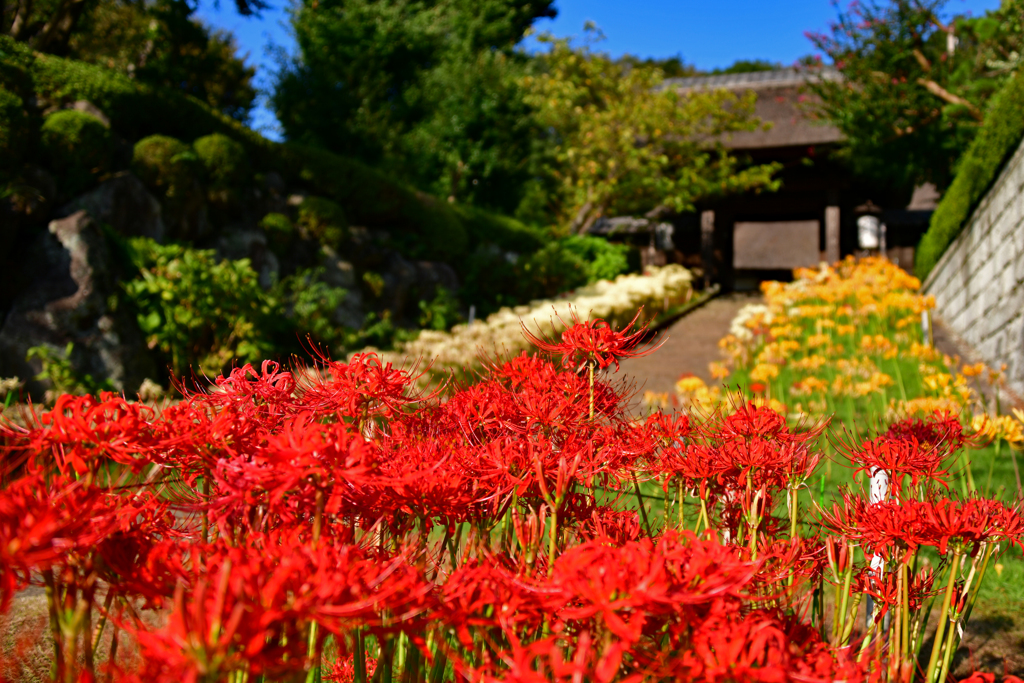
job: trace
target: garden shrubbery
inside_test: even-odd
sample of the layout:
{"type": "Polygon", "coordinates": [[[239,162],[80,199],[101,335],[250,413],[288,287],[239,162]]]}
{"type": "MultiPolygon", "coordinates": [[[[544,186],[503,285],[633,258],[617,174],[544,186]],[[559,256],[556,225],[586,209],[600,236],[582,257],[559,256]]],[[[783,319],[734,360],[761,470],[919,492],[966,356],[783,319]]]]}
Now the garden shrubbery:
{"type": "MultiPolygon", "coordinates": [[[[299,206],[296,225],[314,239],[323,245],[335,248],[345,239],[348,223],[343,209],[334,201],[320,197],[306,197],[299,206]]],[[[275,227],[281,227],[279,219],[275,227]]]]}
{"type": "Polygon", "coordinates": [[[179,197],[189,191],[197,180],[200,172],[199,158],[193,148],[180,140],[164,135],[152,135],[141,140],[135,144],[133,153],[132,170],[146,185],[160,194],[171,198],[179,197]]]}
{"type": "Polygon", "coordinates": [[[88,187],[96,177],[110,170],[114,153],[114,141],[112,133],[99,119],[87,113],[73,110],[62,110],[47,116],[40,129],[40,142],[43,153],[51,168],[65,180],[64,193],[68,196],[88,187]]]}
{"type": "Polygon", "coordinates": [[[211,189],[215,191],[223,191],[244,186],[252,172],[244,145],[219,132],[196,139],[192,145],[194,150],[205,171],[205,175],[211,189]]]}
{"type": "Polygon", "coordinates": [[[265,320],[270,315],[265,295],[247,260],[234,261],[218,259],[212,250],[198,250],[178,245],[161,245],[148,238],[135,238],[130,243],[133,261],[139,269],[139,276],[125,284],[126,295],[136,309],[139,326],[151,346],[165,355],[175,376],[183,376],[194,371],[213,377],[232,361],[252,362],[265,356],[270,350],[267,337],[262,334],[265,320]]]}

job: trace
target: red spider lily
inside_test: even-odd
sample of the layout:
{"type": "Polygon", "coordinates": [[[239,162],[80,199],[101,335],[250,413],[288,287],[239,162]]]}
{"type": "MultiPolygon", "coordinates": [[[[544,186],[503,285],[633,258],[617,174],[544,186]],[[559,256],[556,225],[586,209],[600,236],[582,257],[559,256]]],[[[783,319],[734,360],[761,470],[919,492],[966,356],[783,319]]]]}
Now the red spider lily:
{"type": "Polygon", "coordinates": [[[77,551],[87,550],[116,528],[117,520],[102,490],[58,476],[49,480],[39,475],[30,475],[17,480],[0,491],[0,613],[5,612],[14,591],[28,582],[32,572],[43,572],[66,560],[77,551]]]}
{"type": "Polygon", "coordinates": [[[617,545],[622,545],[628,542],[637,541],[641,536],[641,529],[639,513],[632,510],[619,510],[606,506],[602,506],[592,511],[591,516],[580,520],[580,524],[576,531],[584,539],[589,540],[606,539],[617,545]]]}
{"type": "MultiPolygon", "coordinates": [[[[347,657],[339,658],[336,662],[328,667],[324,673],[322,680],[334,683],[355,683],[355,675],[356,677],[354,654],[347,657]]],[[[366,654],[364,662],[364,670],[368,678],[372,678],[375,672],[377,664],[377,658],[367,655],[366,654]]]]}
{"type": "Polygon", "coordinates": [[[642,307],[633,319],[619,331],[615,331],[607,322],[601,319],[582,321],[574,309],[570,309],[571,325],[559,317],[560,323],[566,328],[561,335],[561,342],[551,342],[535,335],[521,322],[523,333],[529,342],[538,348],[549,353],[562,356],[564,365],[568,367],[578,367],[582,364],[593,363],[602,370],[614,363],[617,371],[621,359],[640,357],[652,353],[657,347],[639,348],[647,332],[649,323],[628,334],[642,314],[642,307]]]}
{"type": "Polygon", "coordinates": [[[63,395],[57,398],[53,409],[43,413],[35,424],[26,429],[10,425],[0,425],[0,437],[6,444],[6,450],[33,454],[28,465],[34,471],[54,463],[62,474],[73,472],[79,475],[93,473],[107,460],[130,467],[136,473],[151,462],[150,454],[162,444],[163,436],[154,425],[156,412],[141,403],[131,403],[114,394],[103,392],[100,397],[63,395]]]}
{"type": "Polygon", "coordinates": [[[923,519],[925,532],[929,537],[931,545],[935,545],[941,554],[945,554],[948,544],[954,542],[968,550],[972,557],[976,554],[981,544],[994,539],[1005,540],[1021,545],[1022,517],[1019,510],[1010,508],[997,501],[978,499],[970,499],[965,501],[942,500],[917,503],[923,519]]]}
{"type": "Polygon", "coordinates": [[[905,555],[923,545],[929,545],[933,537],[928,531],[919,505],[913,501],[902,502],[893,500],[870,504],[862,498],[844,491],[841,495],[841,502],[834,503],[831,510],[820,510],[819,514],[823,525],[829,530],[848,540],[861,545],[867,554],[881,556],[887,559],[901,561],[905,555]]]}
{"type": "Polygon", "coordinates": [[[374,558],[358,547],[321,543],[314,547],[296,540],[292,534],[275,534],[250,537],[246,546],[231,547],[219,542],[192,548],[189,562],[177,561],[179,574],[171,616],[166,626],[152,631],[137,623],[128,627],[142,647],[148,667],[142,675],[180,675],[186,681],[230,671],[276,674],[294,670],[295,663],[304,661],[307,649],[305,632],[314,620],[330,632],[341,634],[356,626],[382,627],[388,614],[408,628],[415,628],[415,616],[426,609],[430,588],[404,554],[393,558],[374,558]]]}
{"type": "Polygon", "coordinates": [[[907,440],[915,439],[920,444],[928,448],[941,448],[947,455],[959,449],[965,442],[962,425],[957,417],[943,413],[937,412],[928,419],[909,418],[895,423],[887,430],[886,435],[892,439],[907,440]]]}
{"type": "Polygon", "coordinates": [[[948,454],[947,450],[939,445],[927,446],[919,442],[916,437],[900,438],[884,435],[872,441],[865,442],[860,449],[850,454],[851,461],[859,464],[857,471],[871,472],[881,470],[889,474],[893,495],[898,496],[903,492],[903,480],[909,476],[912,486],[916,486],[920,480],[933,480],[945,485],[944,478],[949,468],[943,469],[941,465],[948,454]]]}
{"type": "Polygon", "coordinates": [[[376,353],[356,353],[345,363],[322,358],[323,371],[315,375],[303,392],[302,400],[304,405],[322,413],[335,413],[360,421],[376,416],[388,418],[395,416],[406,406],[416,403],[426,398],[409,393],[417,378],[407,370],[396,368],[389,362],[384,363],[376,353]]]}

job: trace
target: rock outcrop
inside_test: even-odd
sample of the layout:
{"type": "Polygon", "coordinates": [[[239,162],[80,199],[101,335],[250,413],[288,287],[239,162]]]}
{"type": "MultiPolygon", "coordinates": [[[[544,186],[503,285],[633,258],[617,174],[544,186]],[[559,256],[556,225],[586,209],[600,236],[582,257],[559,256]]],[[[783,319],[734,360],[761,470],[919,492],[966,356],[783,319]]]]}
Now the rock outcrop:
{"type": "Polygon", "coordinates": [[[166,232],[160,203],[133,173],[125,171],[102,183],[91,191],[73,200],[59,211],[59,216],[68,216],[82,210],[86,211],[94,221],[107,224],[118,234],[128,237],[139,236],[148,237],[162,243],[165,239],[166,232]]]}
{"type": "MultiPolygon", "coordinates": [[[[34,368],[25,357],[31,347],[46,345],[61,351],[70,343],[74,344],[71,362],[76,371],[109,380],[114,387],[130,394],[136,391],[145,378],[157,376],[158,370],[134,320],[116,305],[118,281],[116,265],[104,235],[87,211],[80,210],[64,218],[51,221],[46,232],[38,235],[27,251],[20,275],[27,285],[13,302],[0,328],[0,376],[34,377],[41,369],[36,361],[34,368]]],[[[33,378],[26,387],[31,394],[38,396],[51,387],[33,378]]]]}

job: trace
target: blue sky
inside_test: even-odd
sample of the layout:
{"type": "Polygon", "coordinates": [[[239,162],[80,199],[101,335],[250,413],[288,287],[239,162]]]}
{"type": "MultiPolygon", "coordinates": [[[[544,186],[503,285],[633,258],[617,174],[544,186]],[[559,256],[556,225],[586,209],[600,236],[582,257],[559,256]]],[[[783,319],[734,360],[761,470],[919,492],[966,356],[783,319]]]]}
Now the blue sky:
{"type": "MultiPolygon", "coordinates": [[[[580,34],[585,21],[594,21],[607,37],[601,49],[615,55],[629,53],[644,57],[667,57],[680,54],[686,62],[703,69],[725,66],[738,59],[763,59],[788,64],[814,50],[803,34],[809,30],[825,30],[836,13],[830,0],[555,0],[559,15],[556,19],[538,22],[537,29],[561,36],[580,34]]],[[[220,0],[220,8],[215,8],[212,0],[203,0],[198,15],[210,25],[236,33],[242,53],[249,53],[249,63],[258,66],[258,87],[270,89],[275,62],[270,53],[271,45],[289,52],[295,48],[288,27],[287,0],[268,0],[274,6],[259,19],[245,19],[236,14],[233,0],[220,0]]],[[[980,13],[998,7],[999,0],[949,0],[947,7],[951,13],[980,13]]],[[[253,126],[270,137],[276,138],[276,119],[262,106],[254,113],[253,126]]]]}

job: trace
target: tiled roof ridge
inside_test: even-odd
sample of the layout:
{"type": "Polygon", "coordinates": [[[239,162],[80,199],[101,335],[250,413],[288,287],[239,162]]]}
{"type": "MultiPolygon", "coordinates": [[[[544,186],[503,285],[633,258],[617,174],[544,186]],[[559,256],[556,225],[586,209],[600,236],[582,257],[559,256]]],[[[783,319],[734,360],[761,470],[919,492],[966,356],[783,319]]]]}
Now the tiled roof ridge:
{"type": "Polygon", "coordinates": [[[665,79],[663,87],[671,87],[682,90],[712,88],[736,89],[741,88],[754,89],[778,86],[792,86],[819,80],[833,80],[841,77],[840,72],[833,66],[822,66],[820,67],[790,67],[778,70],[690,77],[665,79]]]}

